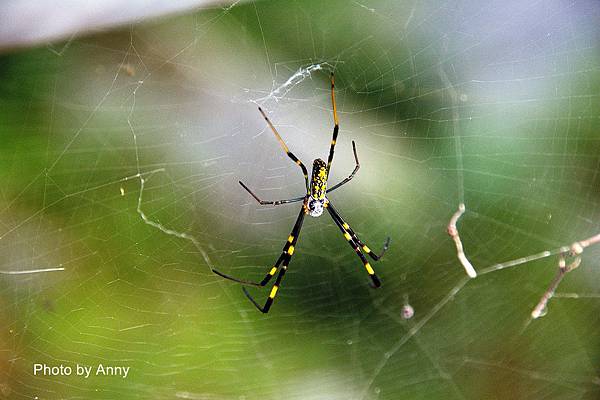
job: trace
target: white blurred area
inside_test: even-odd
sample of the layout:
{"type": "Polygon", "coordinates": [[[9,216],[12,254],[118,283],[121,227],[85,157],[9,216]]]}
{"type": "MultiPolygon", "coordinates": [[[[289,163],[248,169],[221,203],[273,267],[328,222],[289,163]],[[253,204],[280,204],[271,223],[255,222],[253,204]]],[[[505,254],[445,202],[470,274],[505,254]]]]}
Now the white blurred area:
{"type": "Polygon", "coordinates": [[[115,0],[93,1],[75,0],[56,2],[28,0],[17,0],[6,2],[0,2],[0,52],[11,49],[38,45],[57,40],[66,39],[110,27],[139,22],[149,18],[155,18],[170,14],[186,12],[219,4],[226,6],[231,1],[207,0],[177,0],[167,1],[161,0],[155,1],[141,0],[119,1],[115,0]]]}

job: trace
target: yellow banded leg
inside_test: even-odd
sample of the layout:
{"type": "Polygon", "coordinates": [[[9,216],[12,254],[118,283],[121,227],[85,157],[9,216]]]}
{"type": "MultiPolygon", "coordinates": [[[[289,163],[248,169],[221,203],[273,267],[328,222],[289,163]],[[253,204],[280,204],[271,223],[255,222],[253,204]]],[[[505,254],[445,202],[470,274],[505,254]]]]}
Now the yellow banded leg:
{"type": "Polygon", "coordinates": [[[345,227],[336,220],[334,220],[344,235],[345,238],[354,250],[361,260],[363,264],[375,287],[380,287],[381,283],[379,279],[375,273],[372,267],[363,254],[359,245],[348,231],[346,231],[345,227]]]}
{"type": "Polygon", "coordinates": [[[287,266],[294,251],[294,246],[297,240],[303,220],[305,213],[304,209],[301,209],[300,213],[297,219],[292,231],[285,244],[282,253],[279,257],[274,265],[265,276],[262,281],[258,283],[240,279],[227,275],[215,269],[211,269],[214,273],[226,279],[246,285],[252,286],[263,287],[273,278],[282,262],[287,266]]]}
{"type": "Polygon", "coordinates": [[[375,273],[372,267],[363,254],[359,245],[350,234],[346,230],[345,232],[342,225],[342,232],[344,232],[344,236],[350,245],[352,247],[363,263],[363,264],[375,287],[380,287],[381,283],[379,279],[375,273]]]}
{"type": "Polygon", "coordinates": [[[266,301],[261,311],[264,313],[267,313],[273,303],[284,275],[287,270],[287,265],[283,265],[278,275],[275,283],[272,288],[266,301]]]}
{"type": "Polygon", "coordinates": [[[331,76],[331,95],[333,111],[334,123],[335,125],[339,125],[339,121],[338,120],[336,104],[334,91],[335,85],[334,73],[332,71],[331,76]]]}
{"type": "Polygon", "coordinates": [[[283,278],[290,262],[295,248],[306,212],[302,207],[298,216],[295,224],[283,248],[283,250],[276,264],[269,272],[261,284],[263,286],[274,276],[280,264],[281,266],[275,282],[263,306],[259,305],[249,293],[245,287],[242,288],[245,294],[254,305],[258,309],[263,313],[267,313],[269,310],[277,294],[283,278]]]}
{"type": "MultiPolygon", "coordinates": [[[[275,298],[277,294],[283,278],[287,270],[287,266],[288,265],[284,264],[279,271],[276,281],[271,290],[265,302],[264,306],[261,307],[250,295],[247,291],[245,287],[243,287],[243,291],[250,301],[263,313],[267,313],[272,305],[275,298]]],[[[289,259],[285,261],[289,263],[289,259]]]]}
{"type": "Polygon", "coordinates": [[[295,162],[302,170],[305,180],[306,188],[308,194],[309,188],[309,183],[308,172],[304,164],[290,151],[288,147],[283,140],[278,132],[261,107],[257,107],[265,120],[276,137],[276,138],[285,152],[287,156],[295,162]]]}
{"type": "Polygon", "coordinates": [[[349,241],[349,242],[363,263],[364,266],[368,274],[371,279],[374,286],[375,287],[380,287],[381,283],[378,277],[375,273],[373,269],[368,261],[364,255],[363,255],[358,246],[353,240],[349,241]]]}
{"type": "Polygon", "coordinates": [[[353,230],[348,226],[346,229],[351,236],[354,241],[359,245],[364,253],[369,255],[373,260],[377,261],[382,258],[388,248],[389,244],[389,237],[387,238],[383,248],[380,254],[378,255],[371,250],[370,248],[361,241],[353,230]]]}
{"type": "Polygon", "coordinates": [[[335,89],[334,75],[335,74],[331,73],[331,97],[333,113],[334,123],[334,127],[333,134],[331,142],[327,165],[327,174],[329,174],[330,169],[334,155],[334,151],[337,140],[339,129],[339,122],[337,114],[337,108],[335,98],[335,94],[334,87],[335,89]]]}
{"type": "Polygon", "coordinates": [[[348,241],[349,240],[347,236],[350,236],[353,241],[361,248],[364,253],[370,256],[373,260],[378,261],[385,253],[388,248],[389,244],[389,236],[384,245],[382,252],[378,255],[371,250],[368,246],[363,243],[352,229],[340,216],[334,208],[333,210],[335,216],[331,216],[340,223],[343,230],[344,235],[348,241]]]}
{"type": "Polygon", "coordinates": [[[240,279],[227,275],[215,269],[212,269],[213,272],[222,277],[232,281],[240,283],[244,285],[247,285],[261,287],[265,286],[273,277],[281,264],[286,258],[288,256],[287,252],[283,252],[278,259],[273,267],[269,271],[265,276],[262,281],[258,283],[240,279]]]}
{"type": "Polygon", "coordinates": [[[278,267],[276,266],[274,266],[267,274],[264,279],[260,282],[260,286],[265,286],[275,274],[277,271],[278,267]]]}
{"type": "Polygon", "coordinates": [[[349,181],[353,179],[353,178],[360,168],[360,165],[356,151],[356,145],[354,141],[352,141],[353,155],[354,153],[355,163],[355,167],[351,174],[346,178],[337,184],[333,185],[330,189],[327,190],[328,193],[333,191],[349,182],[349,181]]]}
{"type": "Polygon", "coordinates": [[[262,200],[247,186],[241,181],[237,181],[260,205],[271,205],[276,206],[278,205],[291,203],[298,202],[304,200],[304,196],[302,197],[298,197],[290,199],[286,199],[273,201],[262,200]]]}
{"type": "Polygon", "coordinates": [[[349,244],[354,250],[362,262],[372,282],[374,287],[381,287],[381,282],[370,264],[362,252],[366,246],[362,245],[362,249],[360,243],[347,223],[343,221],[337,212],[330,203],[327,208],[334,221],[342,233],[349,244]]]}

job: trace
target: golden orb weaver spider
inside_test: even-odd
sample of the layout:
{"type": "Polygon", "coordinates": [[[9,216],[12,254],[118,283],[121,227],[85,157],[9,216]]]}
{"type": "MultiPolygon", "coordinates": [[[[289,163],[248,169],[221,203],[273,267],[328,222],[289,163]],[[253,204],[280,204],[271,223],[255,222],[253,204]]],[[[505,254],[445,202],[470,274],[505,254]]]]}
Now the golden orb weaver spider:
{"type": "Polygon", "coordinates": [[[256,195],[240,180],[239,184],[261,205],[278,205],[303,201],[303,205],[281,254],[274,265],[261,282],[257,283],[243,280],[232,277],[213,269],[211,271],[224,278],[246,285],[264,287],[279,270],[276,280],[263,307],[261,307],[248,292],[244,286],[243,289],[245,294],[255,307],[263,313],[267,313],[272,305],[292,257],[306,213],[315,218],[321,215],[326,208],[333,220],[361,260],[372,282],[372,287],[376,288],[381,286],[381,282],[366,258],[363,252],[376,261],[382,257],[389,246],[390,238],[387,238],[382,251],[380,255],[375,254],[368,246],[364,244],[331,204],[326,195],[349,182],[360,168],[354,140],[352,143],[356,166],[349,176],[327,190],[327,181],[334,154],[339,128],[334,90],[334,74],[331,72],[331,96],[333,111],[334,127],[327,164],[322,159],[315,159],[313,163],[312,174],[310,181],[306,167],[289,149],[272,123],[259,106],[259,110],[285,152],[301,169],[304,175],[307,193],[303,196],[291,199],[272,201],[263,201],[256,195]]]}

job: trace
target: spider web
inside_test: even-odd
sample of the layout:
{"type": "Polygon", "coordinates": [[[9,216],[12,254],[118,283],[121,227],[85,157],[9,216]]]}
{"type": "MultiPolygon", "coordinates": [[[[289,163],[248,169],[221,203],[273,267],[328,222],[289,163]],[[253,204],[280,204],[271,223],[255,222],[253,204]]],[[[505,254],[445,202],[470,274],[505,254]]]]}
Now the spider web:
{"type": "MultiPolygon", "coordinates": [[[[0,316],[4,322],[0,335],[0,399],[165,398],[202,399],[432,399],[531,398],[542,399],[590,399],[599,397],[599,248],[591,244],[581,255],[581,265],[564,277],[541,319],[530,316],[557,273],[560,256],[571,244],[598,234],[600,79],[598,4],[592,1],[476,2],[282,2],[236,4],[3,56],[0,102],[2,140],[0,206],[0,316]],[[211,274],[211,267],[244,279],[261,280],[279,254],[297,214],[298,204],[261,208],[236,182],[242,180],[264,199],[285,199],[303,194],[303,177],[282,151],[255,106],[263,106],[292,151],[308,166],[313,158],[326,158],[333,127],[328,77],[335,70],[340,130],[330,183],[344,179],[354,168],[351,141],[355,139],[362,168],[352,182],[329,196],[351,226],[375,252],[388,235],[393,239],[386,257],[373,265],[384,285],[372,291],[362,265],[328,216],[306,220],[290,267],[271,312],[263,316],[246,300],[239,286],[211,274]],[[456,246],[445,230],[461,202],[467,207],[457,224],[465,254],[479,274],[470,280],[458,260],[456,246]],[[73,367],[72,375],[34,374],[34,364],[73,367]],[[98,364],[130,367],[128,376],[95,376],[98,364]],[[93,366],[92,377],[76,376],[76,365],[93,366]],[[408,305],[415,313],[406,319],[408,305]]],[[[269,291],[250,290],[262,302],[269,291]]]]}

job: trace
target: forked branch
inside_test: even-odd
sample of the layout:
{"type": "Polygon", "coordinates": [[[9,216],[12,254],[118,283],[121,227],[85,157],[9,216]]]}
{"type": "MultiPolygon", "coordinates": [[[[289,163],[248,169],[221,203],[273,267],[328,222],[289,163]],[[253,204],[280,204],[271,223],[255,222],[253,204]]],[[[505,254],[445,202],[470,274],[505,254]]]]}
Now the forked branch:
{"type": "MultiPolygon", "coordinates": [[[[577,268],[581,263],[581,256],[585,249],[590,246],[595,244],[600,243],[600,233],[585,240],[575,242],[569,246],[565,246],[555,251],[547,251],[537,255],[524,258],[501,264],[496,265],[491,268],[485,269],[481,272],[484,274],[511,266],[521,264],[558,253],[558,270],[556,275],[531,313],[532,318],[536,319],[542,316],[546,313],[548,303],[554,295],[559,284],[567,273],[577,268]],[[566,264],[569,258],[573,259],[570,263],[566,264]]],[[[456,225],[461,216],[465,213],[466,209],[464,203],[460,203],[457,210],[452,216],[447,227],[447,231],[454,241],[456,246],[457,256],[459,260],[466,272],[471,278],[475,278],[477,274],[471,263],[466,256],[458,230],[456,225]]]]}
{"type": "Polygon", "coordinates": [[[546,314],[548,301],[553,297],[558,286],[566,274],[579,266],[581,262],[581,255],[587,247],[600,242],[600,233],[587,239],[581,241],[575,242],[570,246],[564,249],[559,255],[557,274],[546,291],[545,291],[540,300],[534,309],[531,314],[532,318],[536,319],[546,314]],[[566,262],[567,257],[575,257],[572,262],[567,265],[566,262]]]}

